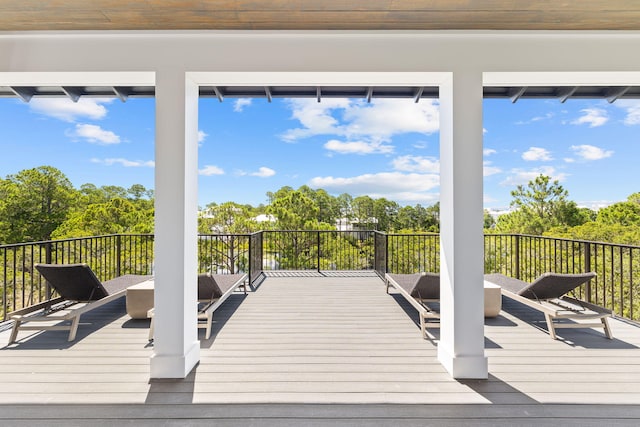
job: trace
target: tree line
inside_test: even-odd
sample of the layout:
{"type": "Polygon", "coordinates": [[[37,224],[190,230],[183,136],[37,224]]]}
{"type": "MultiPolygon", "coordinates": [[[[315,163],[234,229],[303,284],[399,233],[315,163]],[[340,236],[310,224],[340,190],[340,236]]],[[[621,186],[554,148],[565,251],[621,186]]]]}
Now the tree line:
{"type": "Polygon", "coordinates": [[[154,221],[153,192],[140,184],[136,184],[127,189],[117,186],[107,186],[97,187],[93,184],[83,184],[77,190],[61,171],[51,166],[41,166],[36,168],[23,170],[0,180],[0,244],[40,241],[54,239],[122,233],[152,233],[154,221]]]}
{"type": "MultiPolygon", "coordinates": [[[[83,185],[76,189],[61,171],[51,166],[42,166],[24,170],[0,180],[0,244],[123,233],[154,233],[154,192],[138,183],[130,187],[83,185]]],[[[439,232],[439,203],[429,206],[415,205],[402,206],[391,200],[344,194],[333,196],[322,189],[313,189],[304,185],[296,189],[287,186],[266,194],[268,204],[256,206],[234,202],[212,203],[201,209],[199,220],[199,232],[203,234],[220,233],[236,234],[265,230],[333,230],[341,224],[357,229],[375,230],[392,233],[439,232]]],[[[626,201],[613,204],[597,211],[580,207],[569,199],[568,191],[548,176],[540,175],[526,185],[521,185],[512,191],[511,212],[501,216],[496,220],[485,211],[485,233],[531,234],[616,243],[640,244],[640,192],[631,194],[626,201]]]]}
{"type": "Polygon", "coordinates": [[[268,204],[256,207],[229,202],[219,204],[211,203],[203,210],[199,223],[199,232],[205,234],[213,232],[230,233],[246,233],[261,230],[335,230],[339,224],[346,224],[356,229],[395,232],[409,231],[416,232],[439,232],[439,203],[426,207],[419,204],[414,206],[401,206],[396,202],[382,198],[374,199],[368,196],[353,197],[345,193],[338,196],[332,196],[323,189],[315,190],[305,185],[295,189],[286,185],[275,192],[267,192],[268,204]]]}
{"type": "Polygon", "coordinates": [[[557,180],[553,182],[549,176],[540,175],[525,186],[521,185],[511,192],[512,198],[511,206],[514,211],[499,217],[489,232],[539,235],[562,238],[634,245],[640,245],[640,192],[636,192],[628,196],[627,200],[609,205],[596,211],[585,207],[578,207],[576,203],[568,199],[568,191],[561,186],[557,180]]]}

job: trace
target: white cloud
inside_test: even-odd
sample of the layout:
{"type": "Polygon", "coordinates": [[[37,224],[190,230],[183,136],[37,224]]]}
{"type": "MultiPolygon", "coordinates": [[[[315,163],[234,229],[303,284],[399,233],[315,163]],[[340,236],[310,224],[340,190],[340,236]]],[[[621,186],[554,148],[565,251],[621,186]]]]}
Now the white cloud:
{"type": "Polygon", "coordinates": [[[356,135],[363,135],[375,139],[386,139],[397,134],[413,132],[425,134],[431,134],[439,131],[439,108],[437,100],[426,100],[416,103],[409,99],[378,99],[369,104],[362,101],[353,103],[351,107],[345,111],[344,118],[346,125],[347,136],[356,135]]]}
{"type": "Polygon", "coordinates": [[[614,152],[610,150],[604,150],[598,147],[590,145],[575,145],[570,147],[576,154],[578,156],[584,160],[598,160],[606,158],[612,156],[614,152]]]}
{"type": "Polygon", "coordinates": [[[499,167],[493,166],[492,166],[491,162],[487,161],[483,161],[483,176],[489,176],[497,174],[502,172],[502,171],[499,167]]]}
{"type": "Polygon", "coordinates": [[[483,155],[485,156],[489,156],[493,154],[495,154],[498,152],[494,149],[490,149],[486,148],[488,149],[483,149],[483,155]]]}
{"type": "Polygon", "coordinates": [[[198,143],[201,144],[202,144],[208,135],[204,131],[200,130],[198,130],[198,143]]]}
{"type": "Polygon", "coordinates": [[[81,98],[75,103],[67,98],[33,98],[28,104],[30,109],[37,113],[69,122],[74,122],[81,118],[96,120],[104,118],[107,114],[107,110],[103,104],[108,104],[112,102],[112,99],[87,98],[81,98]]]}
{"type": "Polygon", "coordinates": [[[272,169],[267,167],[260,167],[258,171],[249,174],[252,176],[260,177],[264,178],[273,176],[277,173],[272,169]]]}
{"type": "Polygon", "coordinates": [[[74,130],[66,133],[69,137],[84,138],[87,142],[102,145],[109,145],[118,144],[121,142],[120,137],[113,132],[102,129],[100,126],[88,124],[76,124],[74,130]]]}
{"type": "Polygon", "coordinates": [[[245,107],[249,106],[253,103],[251,98],[240,98],[235,101],[233,107],[234,112],[241,112],[243,111],[245,107]]]}
{"type": "Polygon", "coordinates": [[[625,110],[626,112],[626,116],[624,120],[624,125],[640,125],[640,101],[636,100],[619,100],[614,103],[614,105],[625,110]]]}
{"type": "Polygon", "coordinates": [[[301,139],[319,135],[333,135],[344,137],[348,140],[360,140],[376,142],[387,141],[393,136],[399,134],[413,132],[425,134],[431,134],[439,131],[439,109],[437,100],[425,101],[416,104],[412,100],[404,99],[377,99],[369,103],[360,100],[338,99],[327,99],[319,103],[313,99],[294,99],[287,102],[292,111],[292,117],[301,123],[301,127],[287,130],[282,136],[283,140],[290,142],[294,142],[301,139]]]}
{"type": "Polygon", "coordinates": [[[366,194],[373,198],[378,198],[382,197],[400,202],[415,203],[424,203],[437,201],[438,194],[430,192],[439,186],[439,174],[402,173],[398,172],[385,172],[387,173],[366,174],[353,177],[315,177],[309,181],[309,186],[313,188],[322,188],[331,193],[348,193],[355,196],[366,194]]]}
{"type": "Polygon", "coordinates": [[[346,99],[326,99],[319,103],[314,99],[303,98],[301,99],[293,99],[287,100],[288,105],[292,112],[292,118],[300,122],[302,127],[287,130],[281,137],[288,142],[294,142],[299,139],[305,138],[317,135],[327,135],[331,134],[344,135],[344,131],[337,120],[333,116],[334,110],[340,110],[348,108],[350,104],[350,100],[346,99]]]}
{"type": "Polygon", "coordinates": [[[549,151],[543,148],[539,147],[530,147],[527,151],[522,154],[522,158],[526,161],[549,161],[553,159],[549,151]]]}
{"type": "Polygon", "coordinates": [[[548,120],[554,117],[554,113],[550,112],[540,116],[536,116],[528,120],[524,121],[519,121],[515,123],[518,125],[524,125],[533,123],[545,120],[548,120]]]}
{"type": "Polygon", "coordinates": [[[205,176],[222,175],[225,173],[224,170],[216,166],[212,165],[207,165],[198,171],[199,175],[205,176]]]}
{"type": "Polygon", "coordinates": [[[405,155],[397,158],[392,161],[393,168],[398,171],[409,172],[434,173],[439,173],[440,167],[439,160],[432,157],[405,155]]]}
{"type": "Polygon", "coordinates": [[[389,153],[393,152],[393,146],[385,144],[381,142],[353,141],[345,141],[345,142],[333,139],[324,144],[325,149],[342,154],[360,154],[389,153]]]}
{"type": "Polygon", "coordinates": [[[598,127],[604,125],[609,119],[608,115],[606,110],[598,108],[587,108],[580,111],[584,114],[577,119],[571,122],[571,124],[578,125],[587,124],[591,127],[598,127]]]}
{"type": "Polygon", "coordinates": [[[547,166],[529,170],[517,169],[512,169],[509,176],[505,180],[501,182],[501,185],[508,186],[526,185],[540,175],[545,175],[550,177],[554,180],[563,181],[568,176],[563,173],[558,173],[552,166],[547,166]]]}
{"type": "Polygon", "coordinates": [[[91,162],[95,163],[102,164],[109,166],[115,165],[117,164],[126,167],[155,167],[155,162],[151,160],[147,161],[135,160],[130,160],[122,158],[108,158],[104,159],[92,158],[91,162]]]}

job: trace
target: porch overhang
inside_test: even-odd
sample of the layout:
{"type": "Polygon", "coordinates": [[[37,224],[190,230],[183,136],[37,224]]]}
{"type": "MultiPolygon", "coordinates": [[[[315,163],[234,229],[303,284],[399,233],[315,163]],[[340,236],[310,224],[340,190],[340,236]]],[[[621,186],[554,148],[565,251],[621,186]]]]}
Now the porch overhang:
{"type": "MultiPolygon", "coordinates": [[[[103,76],[100,85],[122,92],[122,87],[153,86],[156,99],[156,337],[151,377],[184,377],[199,360],[194,309],[195,303],[197,193],[198,101],[203,88],[245,87],[316,87],[334,87],[397,87],[422,88],[437,87],[440,103],[442,334],[437,357],[455,378],[487,378],[487,363],[484,351],[482,303],[483,299],[482,112],[483,88],[579,86],[606,87],[640,86],[640,56],[627,54],[640,49],[640,33],[599,33],[463,32],[455,33],[403,32],[393,33],[371,32],[340,33],[302,32],[107,33],[0,34],[0,86],[13,87],[59,86],[66,88],[66,97],[84,96],[72,88],[95,85],[94,77],[103,76]],[[150,80],[140,85],[140,77],[150,80]]],[[[630,89],[608,97],[633,94],[630,89]]],[[[510,96],[527,94],[520,89],[510,96]]]]}

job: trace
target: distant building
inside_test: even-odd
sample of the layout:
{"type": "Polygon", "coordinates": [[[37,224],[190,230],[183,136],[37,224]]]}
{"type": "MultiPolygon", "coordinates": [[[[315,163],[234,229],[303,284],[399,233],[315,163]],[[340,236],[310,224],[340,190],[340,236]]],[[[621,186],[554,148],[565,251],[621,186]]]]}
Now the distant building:
{"type": "Polygon", "coordinates": [[[273,215],[269,214],[260,214],[254,218],[255,221],[259,223],[268,222],[272,222],[270,223],[276,222],[276,218],[273,215]]]}

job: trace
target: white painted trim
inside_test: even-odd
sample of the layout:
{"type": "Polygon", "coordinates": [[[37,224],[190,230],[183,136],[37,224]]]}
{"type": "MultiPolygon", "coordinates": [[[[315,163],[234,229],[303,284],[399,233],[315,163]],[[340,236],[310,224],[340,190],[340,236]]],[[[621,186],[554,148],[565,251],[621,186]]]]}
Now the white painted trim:
{"type": "Polygon", "coordinates": [[[295,86],[312,85],[323,85],[346,86],[354,85],[363,86],[436,86],[444,82],[449,78],[450,73],[442,72],[188,72],[187,77],[201,85],[216,85],[223,86],[227,85],[242,86],[287,85],[295,86]]]}
{"type": "Polygon", "coordinates": [[[613,72],[577,72],[487,72],[483,73],[483,86],[551,86],[555,85],[562,86],[601,86],[605,85],[618,86],[635,86],[640,85],[640,72],[623,71],[613,72]]]}
{"type": "Polygon", "coordinates": [[[488,378],[488,359],[486,356],[478,355],[469,356],[461,355],[456,355],[450,352],[449,349],[443,346],[438,346],[438,360],[454,379],[484,379],[488,378]]]}
{"type": "Polygon", "coordinates": [[[185,378],[193,369],[199,361],[200,357],[200,342],[195,340],[191,345],[183,354],[171,355],[164,355],[152,354],[150,361],[150,378],[165,378],[169,379],[173,378],[178,379],[185,378]]]}
{"type": "Polygon", "coordinates": [[[155,72],[118,72],[114,71],[104,72],[66,72],[0,72],[0,84],[8,86],[28,86],[32,85],[53,86],[155,86],[155,72]]]}

